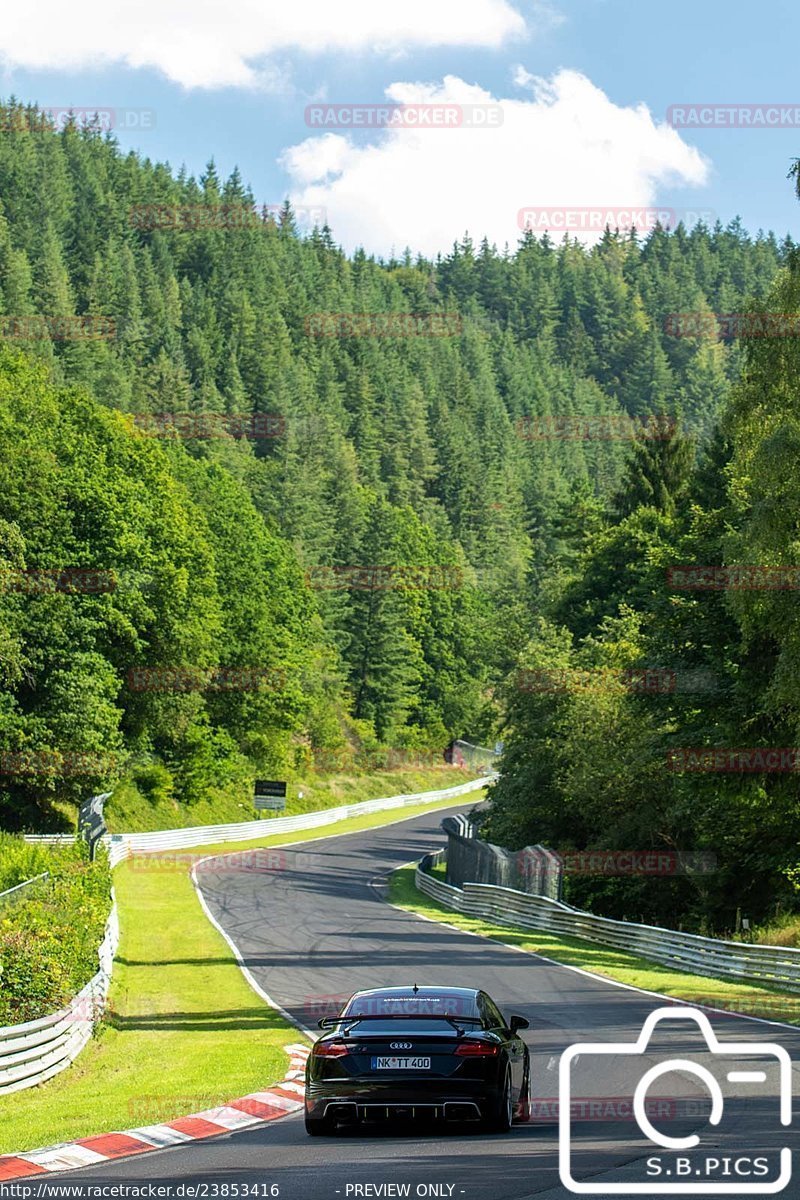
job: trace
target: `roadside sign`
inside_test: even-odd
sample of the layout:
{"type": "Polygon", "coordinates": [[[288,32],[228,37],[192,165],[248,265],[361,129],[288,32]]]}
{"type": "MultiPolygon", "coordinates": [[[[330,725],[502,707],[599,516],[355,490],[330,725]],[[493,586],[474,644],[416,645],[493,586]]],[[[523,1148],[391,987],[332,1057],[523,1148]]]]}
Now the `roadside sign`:
{"type": "Polygon", "coordinates": [[[82,801],[79,810],[78,825],[79,835],[85,838],[89,846],[91,860],[95,859],[96,845],[107,831],[103,810],[104,802],[110,797],[111,793],[103,793],[82,801]]]}
{"type": "Polygon", "coordinates": [[[281,810],[286,808],[286,799],[287,785],[285,781],[262,780],[256,780],[254,801],[256,810],[281,810]]]}

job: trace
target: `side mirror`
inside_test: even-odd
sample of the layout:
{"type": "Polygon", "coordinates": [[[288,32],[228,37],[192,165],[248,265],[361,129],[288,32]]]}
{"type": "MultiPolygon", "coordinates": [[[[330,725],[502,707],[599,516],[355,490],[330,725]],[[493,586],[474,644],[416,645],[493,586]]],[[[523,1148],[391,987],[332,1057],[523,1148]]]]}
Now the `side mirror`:
{"type": "Polygon", "coordinates": [[[530,1023],[525,1017],[518,1015],[511,1015],[509,1025],[512,1036],[515,1036],[520,1030],[529,1028],[530,1023]]]}

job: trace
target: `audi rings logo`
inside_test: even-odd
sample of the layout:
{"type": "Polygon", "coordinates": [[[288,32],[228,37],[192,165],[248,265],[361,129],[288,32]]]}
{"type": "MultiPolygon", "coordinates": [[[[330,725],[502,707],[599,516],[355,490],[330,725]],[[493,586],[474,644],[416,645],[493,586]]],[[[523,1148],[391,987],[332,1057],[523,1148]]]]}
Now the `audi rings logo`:
{"type": "Polygon", "coordinates": [[[395,1041],[390,1043],[390,1048],[397,1050],[407,1050],[412,1048],[412,1043],[408,1042],[399,1042],[395,1041]]]}

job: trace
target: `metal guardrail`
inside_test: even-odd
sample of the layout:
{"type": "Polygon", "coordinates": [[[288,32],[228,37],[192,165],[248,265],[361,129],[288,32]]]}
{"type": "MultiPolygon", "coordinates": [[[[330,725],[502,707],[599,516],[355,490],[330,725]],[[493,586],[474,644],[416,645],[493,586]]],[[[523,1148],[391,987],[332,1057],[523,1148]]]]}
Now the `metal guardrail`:
{"type": "Polygon", "coordinates": [[[467,882],[459,889],[429,875],[430,867],[443,860],[446,850],[422,858],[414,876],[418,889],[447,907],[471,916],[488,917],[520,926],[601,943],[688,972],[706,976],[729,977],[800,993],[800,949],[738,943],[596,916],[552,899],[494,885],[467,882]]]}
{"type": "Polygon", "coordinates": [[[17,1025],[0,1028],[0,1095],[25,1089],[44,1082],[69,1066],[91,1038],[94,1026],[104,1012],[119,935],[119,927],[116,903],[112,895],[112,907],[106,926],[104,939],[99,950],[99,971],[89,982],[66,1006],[55,1013],[40,1019],[17,1025]]]}
{"type": "MultiPolygon", "coordinates": [[[[129,834],[112,834],[102,838],[102,844],[107,845],[112,868],[132,855],[187,848],[230,841],[249,841],[281,833],[315,828],[335,823],[349,817],[455,798],[485,787],[489,780],[488,776],[445,789],[422,793],[407,794],[361,802],[294,816],[213,826],[198,826],[181,829],[129,834]]],[[[26,835],[25,841],[41,844],[56,844],[75,840],[73,835],[26,835]]]]}
{"type": "Polygon", "coordinates": [[[0,893],[0,907],[7,903],[11,903],[23,898],[27,889],[49,878],[49,872],[44,872],[39,875],[24,881],[15,886],[0,893]]]}

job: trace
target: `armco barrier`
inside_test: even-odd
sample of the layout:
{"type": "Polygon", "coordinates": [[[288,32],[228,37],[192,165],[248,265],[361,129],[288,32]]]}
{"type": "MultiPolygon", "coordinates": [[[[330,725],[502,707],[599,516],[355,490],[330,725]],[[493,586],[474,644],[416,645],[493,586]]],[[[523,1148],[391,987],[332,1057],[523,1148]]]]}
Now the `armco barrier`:
{"type": "Polygon", "coordinates": [[[440,881],[428,873],[432,866],[444,859],[445,850],[422,858],[415,875],[418,889],[447,907],[471,916],[487,917],[521,926],[601,943],[685,971],[708,976],[734,977],[749,982],[760,983],[790,991],[800,991],[800,950],[721,940],[656,927],[599,917],[551,899],[497,886],[466,882],[462,890],[440,881]]]}
{"type": "MultiPolygon", "coordinates": [[[[188,828],[144,833],[106,835],[100,842],[108,846],[112,867],[132,855],[190,848],[201,845],[258,839],[282,833],[315,828],[335,823],[349,817],[455,798],[485,787],[494,776],[487,776],[449,788],[423,793],[407,794],[361,802],[293,816],[214,826],[197,826],[188,828]]],[[[73,835],[26,835],[25,841],[42,844],[54,844],[65,841],[74,841],[73,835]]]]}
{"type": "Polygon", "coordinates": [[[119,931],[116,903],[112,896],[112,906],[99,954],[99,970],[86,986],[61,1010],[46,1017],[19,1025],[0,1028],[0,1095],[28,1088],[46,1081],[70,1065],[91,1038],[94,1025],[103,1011],[108,994],[114,957],[118,943],[119,931]]]}

